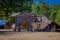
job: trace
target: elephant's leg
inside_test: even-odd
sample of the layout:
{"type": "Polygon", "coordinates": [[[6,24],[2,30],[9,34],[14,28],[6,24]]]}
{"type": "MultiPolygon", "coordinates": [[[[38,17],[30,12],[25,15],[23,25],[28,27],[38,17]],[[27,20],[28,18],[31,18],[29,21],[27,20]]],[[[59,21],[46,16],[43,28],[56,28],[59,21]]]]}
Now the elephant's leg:
{"type": "Polygon", "coordinates": [[[29,31],[29,26],[27,22],[27,31],[29,31]]]}
{"type": "Polygon", "coordinates": [[[21,23],[17,22],[16,22],[14,30],[15,32],[18,26],[19,28],[19,24],[21,23]]]}
{"type": "Polygon", "coordinates": [[[27,31],[32,31],[32,26],[31,22],[28,22],[28,26],[27,31]]]}
{"type": "Polygon", "coordinates": [[[14,31],[16,31],[17,27],[17,25],[15,25],[14,31]]]}
{"type": "Polygon", "coordinates": [[[18,31],[20,32],[21,31],[20,28],[21,24],[19,25],[18,26],[18,31]]]}

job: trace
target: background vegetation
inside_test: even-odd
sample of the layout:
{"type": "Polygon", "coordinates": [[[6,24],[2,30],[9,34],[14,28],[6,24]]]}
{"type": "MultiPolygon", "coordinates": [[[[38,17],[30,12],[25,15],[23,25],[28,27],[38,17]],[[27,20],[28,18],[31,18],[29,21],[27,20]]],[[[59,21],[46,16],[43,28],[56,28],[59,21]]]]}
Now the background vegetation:
{"type": "Polygon", "coordinates": [[[32,3],[35,1],[33,0],[0,0],[0,19],[2,19],[9,20],[9,16],[12,14],[14,13],[12,12],[25,12],[37,14],[42,15],[43,14],[50,20],[56,22],[59,26],[60,24],[60,5],[54,5],[56,4],[48,5],[41,0],[37,0],[40,2],[37,4],[32,3]]]}

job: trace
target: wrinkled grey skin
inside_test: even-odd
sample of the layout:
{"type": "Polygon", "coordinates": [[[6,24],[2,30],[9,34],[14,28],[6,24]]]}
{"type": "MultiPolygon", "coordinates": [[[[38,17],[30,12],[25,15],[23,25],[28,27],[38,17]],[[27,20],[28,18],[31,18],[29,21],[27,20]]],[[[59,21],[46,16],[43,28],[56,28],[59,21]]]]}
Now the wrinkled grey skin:
{"type": "Polygon", "coordinates": [[[32,16],[31,14],[20,14],[18,17],[17,15],[16,22],[14,30],[15,32],[18,26],[18,31],[22,31],[20,29],[21,24],[23,24],[27,23],[28,24],[27,31],[32,31],[32,22],[36,22],[37,20],[36,16],[32,16]],[[31,22],[31,20],[32,20],[32,21],[31,22]]]}

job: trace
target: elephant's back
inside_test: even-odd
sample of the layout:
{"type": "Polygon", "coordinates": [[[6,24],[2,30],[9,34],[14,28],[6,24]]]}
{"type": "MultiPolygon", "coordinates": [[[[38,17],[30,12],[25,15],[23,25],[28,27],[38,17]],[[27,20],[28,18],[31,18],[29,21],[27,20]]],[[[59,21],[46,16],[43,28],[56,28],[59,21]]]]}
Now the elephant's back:
{"type": "Polygon", "coordinates": [[[22,23],[26,23],[27,21],[27,17],[29,16],[24,15],[20,15],[18,18],[19,22],[22,23]]]}
{"type": "Polygon", "coordinates": [[[21,23],[24,23],[31,22],[32,19],[33,21],[33,17],[32,16],[27,14],[28,15],[25,14],[23,14],[17,17],[18,20],[17,21],[21,23]]]}

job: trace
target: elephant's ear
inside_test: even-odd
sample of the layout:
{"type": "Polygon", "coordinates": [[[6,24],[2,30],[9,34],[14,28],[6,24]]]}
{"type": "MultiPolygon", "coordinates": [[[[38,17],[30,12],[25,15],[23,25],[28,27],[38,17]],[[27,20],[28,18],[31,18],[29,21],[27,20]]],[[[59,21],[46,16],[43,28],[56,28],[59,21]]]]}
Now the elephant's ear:
{"type": "Polygon", "coordinates": [[[41,17],[37,17],[38,22],[41,22],[42,20],[42,18],[41,17]]]}

